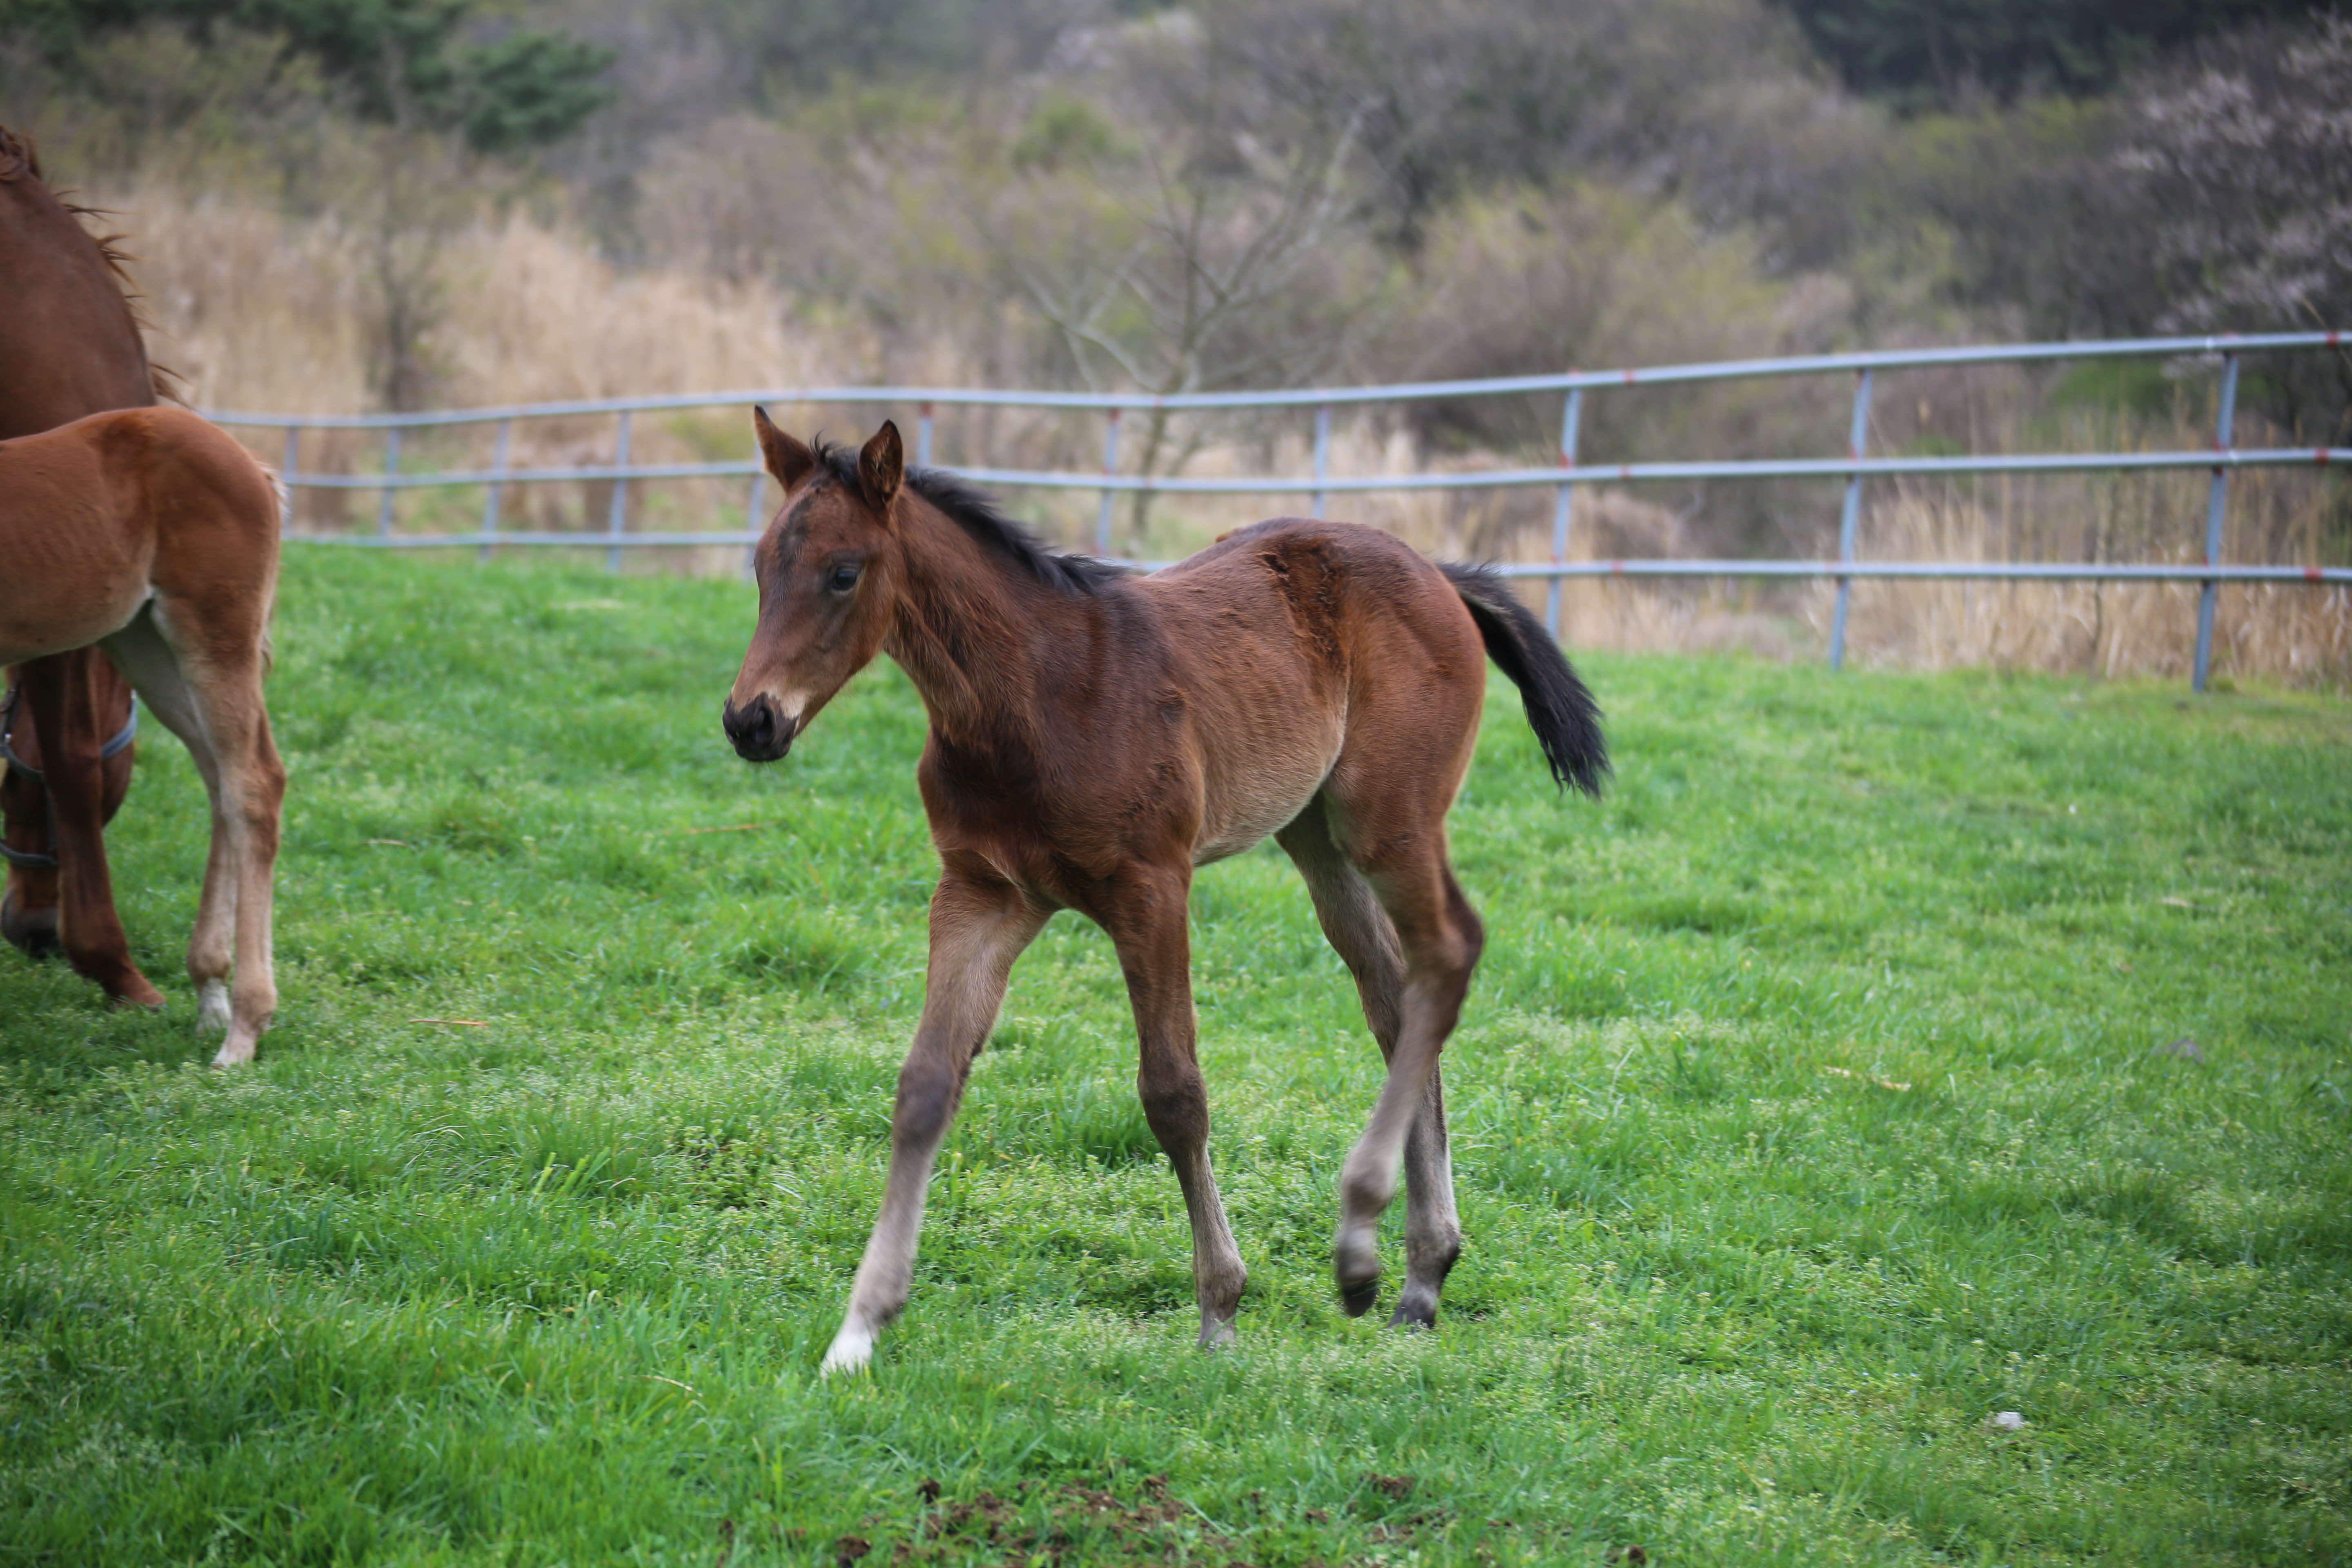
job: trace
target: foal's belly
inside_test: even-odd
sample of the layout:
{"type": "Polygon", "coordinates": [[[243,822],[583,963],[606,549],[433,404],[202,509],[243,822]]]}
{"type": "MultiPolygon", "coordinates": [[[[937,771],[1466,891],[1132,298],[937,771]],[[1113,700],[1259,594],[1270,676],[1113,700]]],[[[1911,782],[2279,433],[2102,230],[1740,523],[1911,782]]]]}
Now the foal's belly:
{"type": "Polygon", "coordinates": [[[1202,819],[1192,856],[1194,866],[1204,865],[1248,849],[1293,820],[1317,795],[1339,753],[1340,734],[1338,723],[1312,727],[1268,744],[1261,735],[1245,757],[1211,760],[1202,819]],[[1218,767],[1218,762],[1239,763],[1239,766],[1218,767]]]}
{"type": "Polygon", "coordinates": [[[143,579],[89,584],[77,594],[70,584],[63,591],[28,573],[21,587],[0,591],[0,665],[8,665],[89,646],[121,629],[133,618],[151,594],[143,579]]]}
{"type": "Polygon", "coordinates": [[[1328,628],[1302,622],[1261,554],[1230,551],[1196,558],[1145,584],[1160,601],[1163,624],[1174,629],[1181,647],[1172,674],[1184,694],[1189,740],[1197,758],[1202,796],[1192,858],[1199,866],[1246,850],[1287,824],[1313,799],[1339,758],[1347,726],[1347,705],[1341,665],[1328,628]]]}

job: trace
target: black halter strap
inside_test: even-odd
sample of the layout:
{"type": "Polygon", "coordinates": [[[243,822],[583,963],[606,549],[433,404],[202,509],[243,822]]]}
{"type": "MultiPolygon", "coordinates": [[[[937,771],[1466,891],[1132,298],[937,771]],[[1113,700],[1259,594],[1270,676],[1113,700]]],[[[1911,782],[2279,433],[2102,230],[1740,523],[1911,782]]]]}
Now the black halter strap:
{"type": "MultiPolygon", "coordinates": [[[[44,783],[43,773],[25,762],[13,747],[13,733],[22,689],[11,684],[0,704],[0,771],[16,772],[37,785],[44,783]]],[[[55,868],[58,864],[54,801],[48,801],[50,852],[46,854],[18,850],[0,841],[0,858],[21,868],[36,869],[55,868]]],[[[138,731],[138,708],[134,700],[125,725],[104,743],[100,752],[100,761],[112,758],[132,743],[138,731]]]]}

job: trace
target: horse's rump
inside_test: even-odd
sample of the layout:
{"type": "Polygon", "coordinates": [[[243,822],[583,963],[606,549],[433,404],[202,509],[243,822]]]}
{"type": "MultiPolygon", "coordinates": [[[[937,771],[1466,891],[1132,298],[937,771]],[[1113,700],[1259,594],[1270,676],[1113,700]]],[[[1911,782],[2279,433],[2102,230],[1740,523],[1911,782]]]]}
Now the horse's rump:
{"type": "Polygon", "coordinates": [[[276,505],[272,479],[242,445],[194,413],[167,405],[97,413],[56,429],[0,442],[0,557],[12,567],[0,595],[0,662],[11,663],[93,644],[124,626],[152,596],[202,599],[229,610],[229,624],[260,637],[261,622],[237,612],[257,566],[274,585],[276,505]]]}
{"type": "Polygon", "coordinates": [[[1450,801],[1475,732],[1484,688],[1484,655],[1475,626],[1460,598],[1433,564],[1389,534],[1357,524],[1280,518],[1234,531],[1197,556],[1133,585],[1165,622],[1174,679],[1191,712],[1203,769],[1206,801],[1198,859],[1203,862],[1238,852],[1290,821],[1337,771],[1375,767],[1389,774],[1426,773],[1425,792],[1450,801]]]}

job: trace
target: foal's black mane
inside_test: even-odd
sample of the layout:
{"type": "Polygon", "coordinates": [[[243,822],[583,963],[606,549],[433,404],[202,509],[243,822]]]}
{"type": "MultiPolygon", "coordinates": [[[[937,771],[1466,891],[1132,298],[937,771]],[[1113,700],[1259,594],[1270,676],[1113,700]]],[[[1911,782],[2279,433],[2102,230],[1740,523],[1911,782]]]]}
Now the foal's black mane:
{"type": "MultiPolygon", "coordinates": [[[[1093,557],[1058,552],[1021,525],[1003,516],[988,492],[944,470],[909,467],[906,471],[904,484],[950,519],[985,548],[1048,587],[1073,597],[1094,597],[1128,575],[1123,569],[1093,557]]],[[[858,450],[818,437],[814,446],[819,462],[839,484],[854,491],[858,489],[858,450]]]]}

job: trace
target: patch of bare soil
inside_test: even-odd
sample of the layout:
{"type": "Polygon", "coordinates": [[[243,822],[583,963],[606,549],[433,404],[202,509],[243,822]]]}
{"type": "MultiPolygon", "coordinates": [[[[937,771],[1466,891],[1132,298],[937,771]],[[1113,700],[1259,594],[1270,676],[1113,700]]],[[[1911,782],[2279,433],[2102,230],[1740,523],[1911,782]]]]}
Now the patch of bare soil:
{"type": "Polygon", "coordinates": [[[926,1506],[914,1537],[893,1543],[887,1561],[893,1565],[1001,1561],[1008,1564],[1159,1563],[1174,1559],[1219,1562],[1220,1531],[1171,1493],[1165,1477],[1152,1476],[1140,1482],[1141,1497],[1129,1502],[1113,1492],[1074,1483],[1054,1489],[1025,1483],[1013,1499],[984,1490],[968,1499],[945,1498],[937,1481],[925,1481],[918,1490],[926,1506]]]}
{"type": "MultiPolygon", "coordinates": [[[[1076,1568],[1077,1564],[1194,1563],[1223,1568],[1256,1568],[1261,1557],[1302,1568],[1365,1568],[1373,1558],[1301,1556],[1300,1525],[1326,1531],[1335,1522],[1329,1510],[1307,1510],[1286,1525],[1254,1494],[1241,1504],[1245,1516],[1222,1524],[1172,1492],[1167,1478],[1154,1475],[1137,1481],[1113,1475],[1099,1488],[1083,1482],[1024,1482],[1010,1497],[985,1490],[966,1498],[950,1497],[936,1480],[924,1480],[916,1490],[922,1508],[909,1532],[890,1540],[903,1527],[877,1514],[832,1545],[837,1568],[950,1563],[1076,1568]]],[[[1363,1536],[1380,1550],[1379,1560],[1454,1522],[1446,1509],[1394,1511],[1413,1496],[1419,1483],[1412,1476],[1366,1475],[1357,1511],[1366,1517],[1363,1536]]]]}

